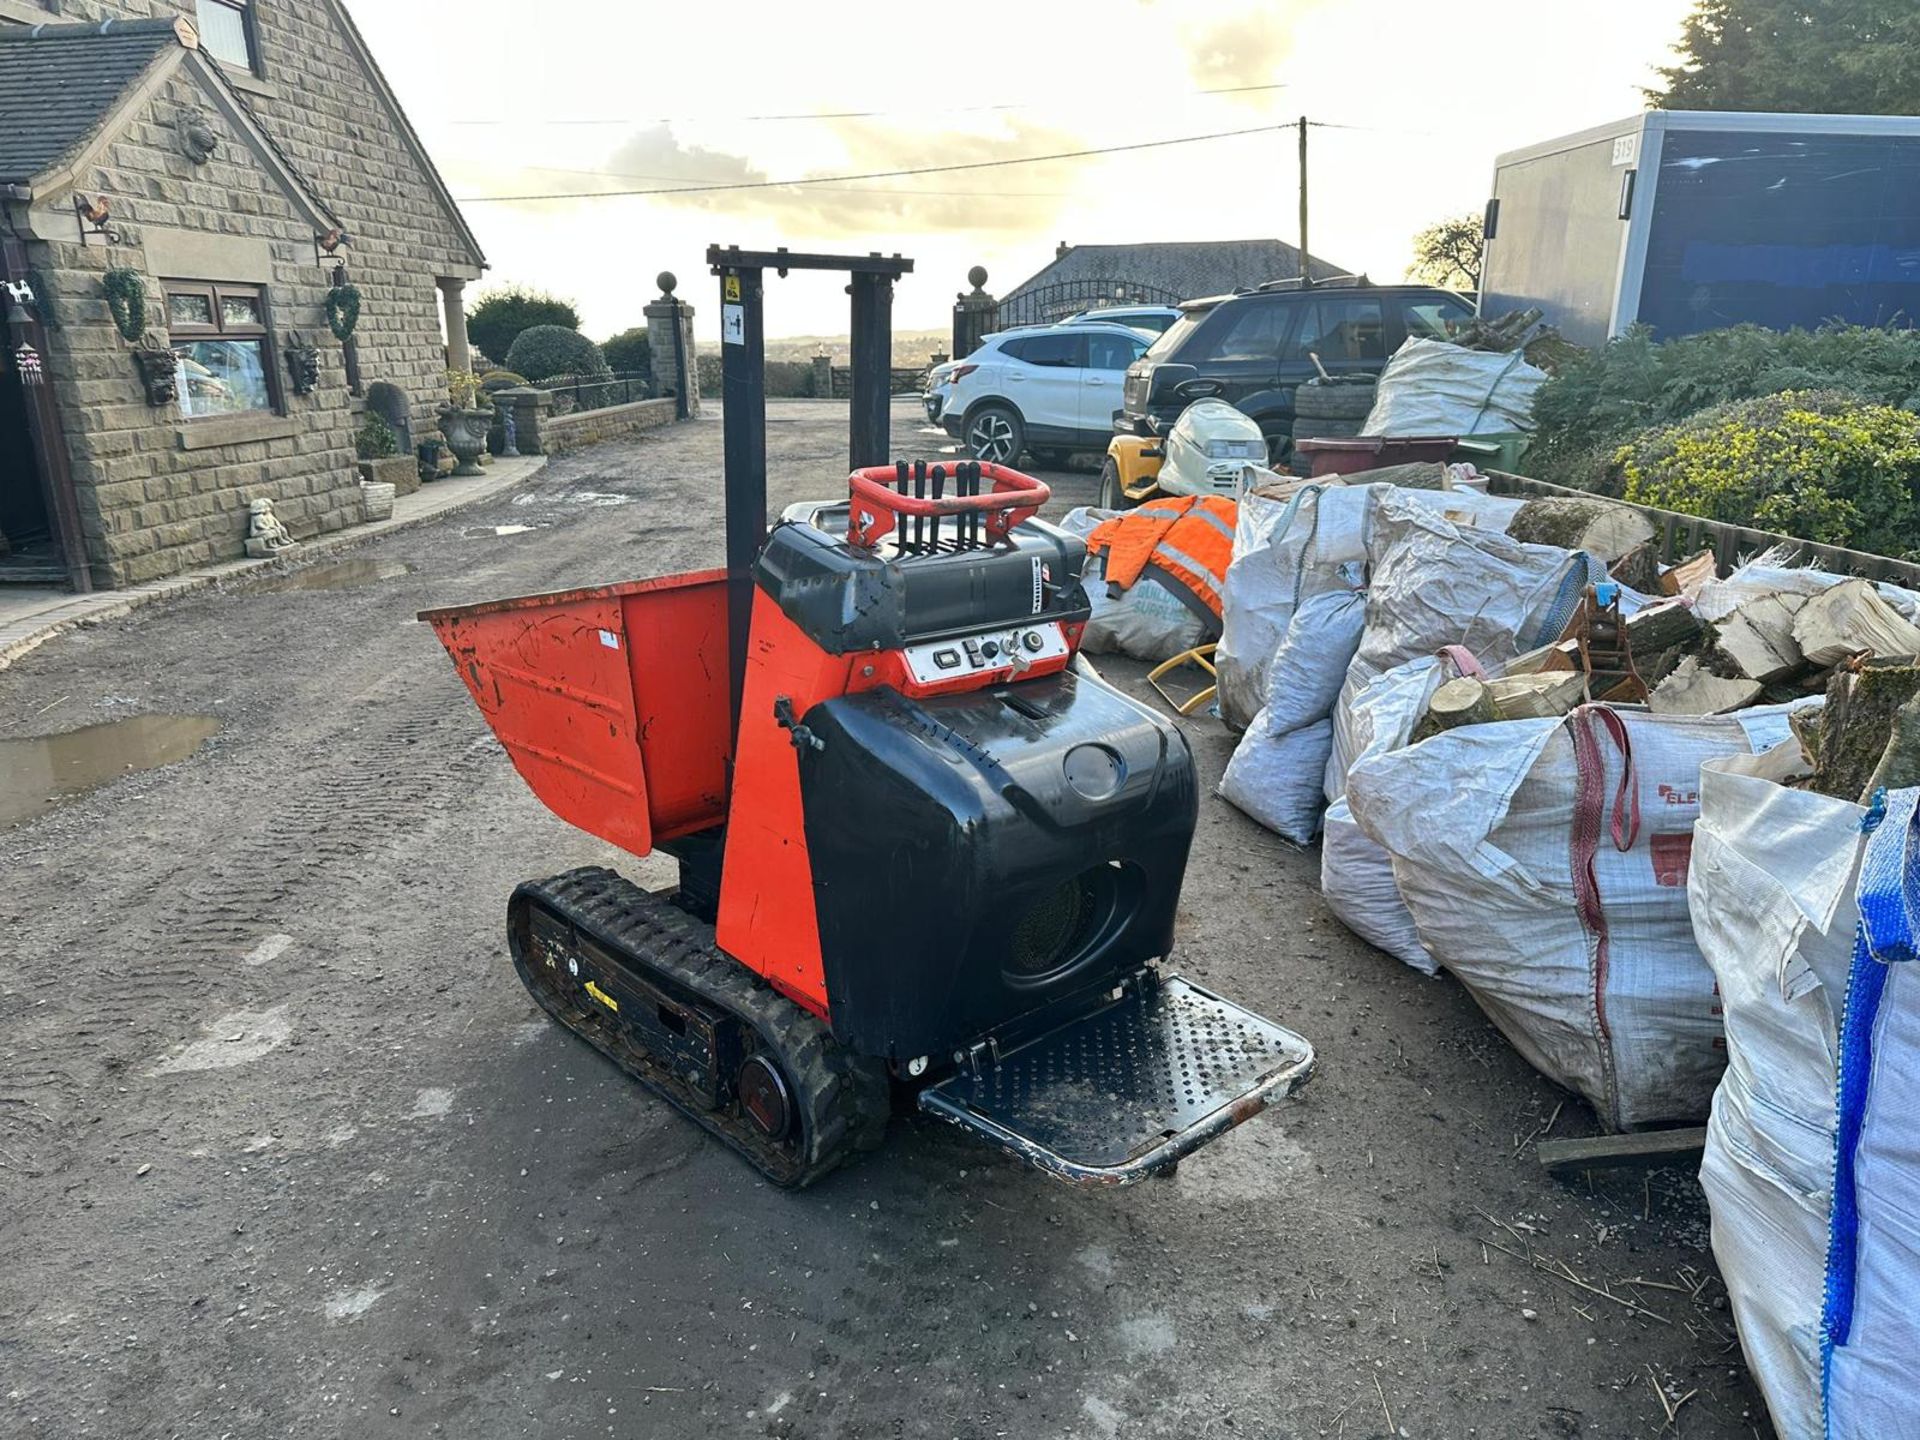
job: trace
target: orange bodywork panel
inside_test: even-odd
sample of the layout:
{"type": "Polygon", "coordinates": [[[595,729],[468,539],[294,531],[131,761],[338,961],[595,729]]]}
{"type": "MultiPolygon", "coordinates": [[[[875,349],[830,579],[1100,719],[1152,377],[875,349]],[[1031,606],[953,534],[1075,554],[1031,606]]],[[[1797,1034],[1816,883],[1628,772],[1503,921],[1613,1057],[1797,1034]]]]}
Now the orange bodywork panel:
{"type": "Polygon", "coordinates": [[[649,854],[655,843],[714,826],[725,817],[729,713],[725,571],[711,570],[649,580],[421,612],[453,659],[458,672],[523,779],[546,806],[567,822],[639,855],[649,854]]]}
{"type": "Polygon", "coordinates": [[[816,703],[876,684],[872,654],[829,655],[790,621],[771,597],[755,588],[733,789],[739,800],[729,817],[716,935],[719,947],[804,1007],[825,1018],[828,1006],[796,754],[789,733],[773,718],[776,698],[786,696],[798,718],[816,703]]]}

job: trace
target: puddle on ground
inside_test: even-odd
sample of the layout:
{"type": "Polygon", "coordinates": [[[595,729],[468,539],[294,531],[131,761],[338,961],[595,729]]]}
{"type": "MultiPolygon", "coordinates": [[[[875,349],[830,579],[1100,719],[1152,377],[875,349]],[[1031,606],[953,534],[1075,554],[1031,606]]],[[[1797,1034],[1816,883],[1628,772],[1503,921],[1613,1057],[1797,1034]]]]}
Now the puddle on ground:
{"type": "Polygon", "coordinates": [[[221,727],[212,717],[185,715],[145,715],[30,739],[0,740],[0,830],[44,814],[50,801],[91,790],[131,772],[153,769],[189,757],[221,727]]]}
{"type": "Polygon", "coordinates": [[[395,578],[412,572],[413,566],[398,561],[359,558],[312,566],[275,576],[251,587],[260,592],[285,592],[341,589],[395,578]]]}

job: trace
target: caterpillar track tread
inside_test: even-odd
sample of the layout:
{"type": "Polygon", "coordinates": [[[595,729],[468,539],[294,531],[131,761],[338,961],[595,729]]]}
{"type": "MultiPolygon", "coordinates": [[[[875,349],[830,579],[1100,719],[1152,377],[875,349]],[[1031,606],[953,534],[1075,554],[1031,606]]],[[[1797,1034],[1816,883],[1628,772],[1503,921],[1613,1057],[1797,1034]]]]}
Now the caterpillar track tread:
{"type": "Polygon", "coordinates": [[[510,902],[508,931],[515,968],[533,996],[553,1018],[748,1160],[776,1186],[799,1189],[882,1142],[891,1106],[885,1067],[840,1047],[823,1023],[714,948],[712,929],[666,896],[645,891],[608,868],[588,867],[518,886],[510,902]]]}

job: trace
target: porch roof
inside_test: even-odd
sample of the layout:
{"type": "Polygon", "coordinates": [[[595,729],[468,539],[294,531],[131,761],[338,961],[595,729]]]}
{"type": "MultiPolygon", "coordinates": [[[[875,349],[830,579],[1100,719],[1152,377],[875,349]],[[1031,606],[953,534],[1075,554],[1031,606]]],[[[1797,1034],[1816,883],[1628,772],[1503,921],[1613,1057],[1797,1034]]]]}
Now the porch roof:
{"type": "Polygon", "coordinates": [[[144,76],[159,54],[182,43],[174,20],[145,20],[82,24],[23,26],[0,25],[0,184],[25,183],[53,167],[93,136],[124,94],[144,76]]]}

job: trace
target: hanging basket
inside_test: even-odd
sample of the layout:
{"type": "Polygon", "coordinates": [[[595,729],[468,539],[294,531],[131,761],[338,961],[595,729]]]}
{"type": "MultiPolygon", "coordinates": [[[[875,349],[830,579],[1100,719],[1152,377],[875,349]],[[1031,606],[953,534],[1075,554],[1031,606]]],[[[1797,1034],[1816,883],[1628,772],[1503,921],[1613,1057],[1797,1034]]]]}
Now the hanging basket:
{"type": "Polygon", "coordinates": [[[325,310],[329,329],[336,339],[344,344],[352,338],[360,316],[361,294],[353,284],[344,282],[331,287],[325,298],[325,310]]]}
{"type": "Polygon", "coordinates": [[[129,269],[117,268],[108,270],[103,277],[103,285],[109,309],[118,333],[130,343],[139,341],[147,328],[145,285],[139,274],[129,269]]]}

